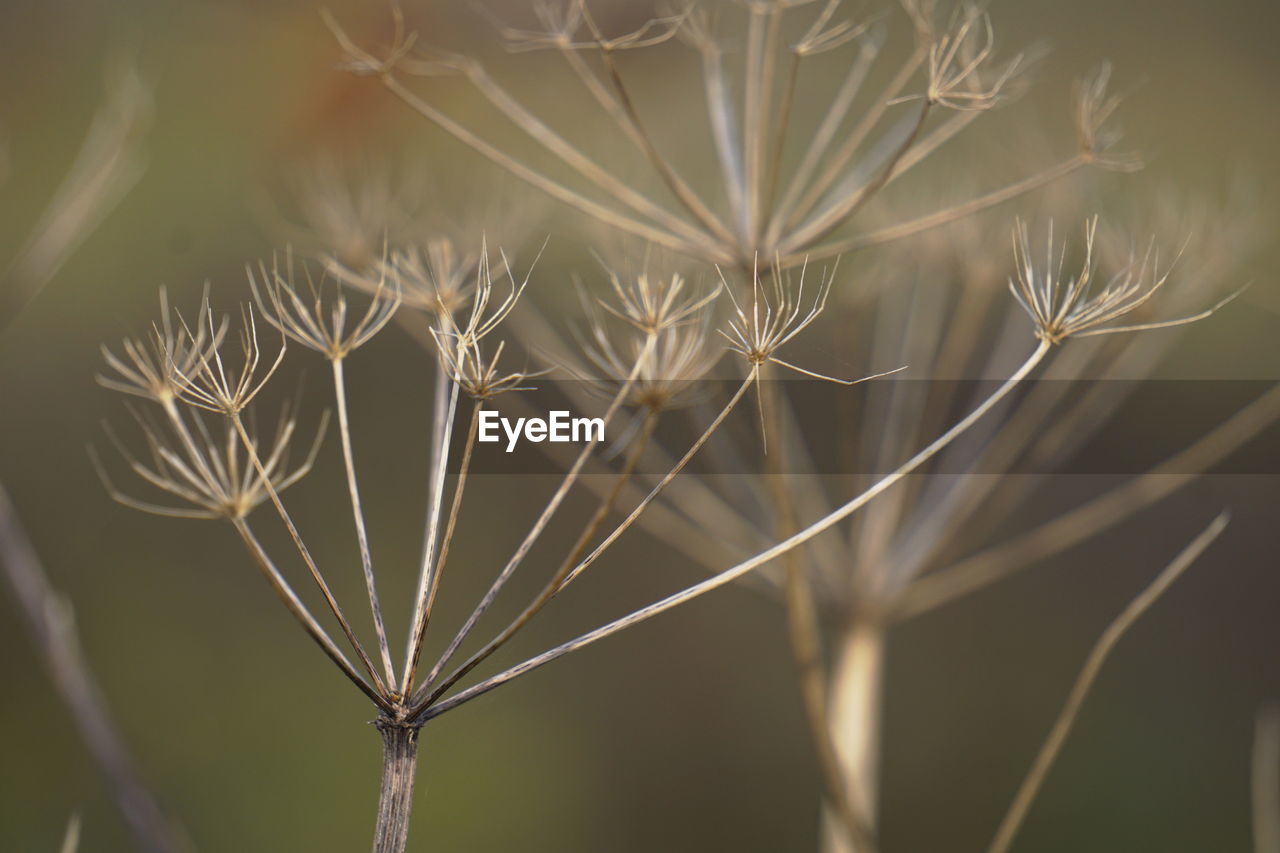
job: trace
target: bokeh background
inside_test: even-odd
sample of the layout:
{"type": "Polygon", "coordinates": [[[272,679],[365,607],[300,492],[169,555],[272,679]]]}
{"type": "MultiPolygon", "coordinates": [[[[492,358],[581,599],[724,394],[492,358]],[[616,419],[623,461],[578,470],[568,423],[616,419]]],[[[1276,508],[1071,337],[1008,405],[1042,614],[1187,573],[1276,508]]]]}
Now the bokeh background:
{"type": "MultiPolygon", "coordinates": [[[[0,130],[11,164],[0,207],[0,257],[14,253],[75,152],[102,94],[103,69],[113,56],[128,54],[155,88],[155,119],[145,139],[147,169],[139,184],[0,339],[0,478],[10,491],[55,583],[74,601],[83,643],[145,774],[203,851],[364,850],[372,821],[379,757],[369,711],[283,614],[228,532],[213,524],[152,519],[111,504],[93,474],[84,446],[102,442],[101,418],[124,419],[118,401],[94,386],[99,344],[145,329],[161,283],[182,303],[209,280],[224,307],[246,296],[242,265],[277,246],[258,201],[290,168],[322,152],[403,152],[438,180],[435,205],[446,217],[475,215],[477,196],[497,192],[489,167],[409,114],[373,83],[334,70],[338,54],[313,2],[195,2],[191,0],[8,0],[0,8],[0,130]]],[[[1017,846],[1024,851],[1248,851],[1249,759],[1256,710],[1280,697],[1280,578],[1276,573],[1275,524],[1280,481],[1261,473],[1211,476],[1100,539],[892,635],[887,690],[883,838],[886,851],[982,850],[1097,632],[1209,517],[1230,503],[1235,521],[1220,543],[1127,637],[1107,667],[1017,846]]],[[[425,730],[411,850],[488,851],[809,850],[817,835],[817,781],[793,681],[781,609],[748,590],[730,588],[557,664],[434,722],[425,730]]],[[[1167,184],[1219,199],[1236,178],[1253,188],[1264,229],[1280,222],[1278,6],[1262,0],[1031,0],[990,4],[1003,45],[1048,40],[1031,95],[1012,108],[1006,135],[983,135],[988,161],[1015,155],[1046,162],[1072,145],[1066,108],[1072,78],[1108,57],[1131,96],[1122,114],[1129,144],[1154,156],[1141,175],[1107,180],[1104,196],[1126,205],[1167,184]],[[1022,125],[1040,126],[1045,157],[1023,151],[1022,125]]],[[[71,812],[83,815],[86,851],[130,850],[130,840],[7,600],[0,604],[0,850],[52,851],[71,812]]],[[[353,364],[359,448],[377,555],[386,566],[411,565],[419,534],[426,396],[404,378],[422,352],[392,331],[353,364]]],[[[1259,255],[1241,259],[1241,281],[1257,281],[1235,308],[1185,334],[1161,371],[1168,378],[1280,379],[1278,250],[1270,240],[1259,255]]],[[[696,571],[657,545],[632,538],[624,557],[533,625],[503,660],[537,650],[697,578],[696,571]]],[[[466,601],[520,535],[531,498],[546,482],[479,477],[458,537],[456,602],[466,601]]],[[[292,500],[316,551],[354,557],[343,506],[332,499],[339,466],[331,456],[292,500]]],[[[418,3],[409,8],[426,41],[498,55],[490,26],[465,3],[418,3]]],[[[532,201],[554,243],[537,285],[553,292],[590,263],[578,219],[532,201]]],[[[563,119],[587,103],[532,56],[516,85],[563,119]]],[[[387,10],[379,4],[329,3],[362,37],[386,36],[387,10]]],[[[645,84],[681,110],[687,90],[655,64],[645,84]]],[[[470,116],[473,102],[456,83],[428,83],[451,108],[470,116]]],[[[985,153],[971,145],[951,165],[961,183],[985,153]]],[[[600,13],[624,25],[640,13],[621,0],[600,13]]],[[[387,600],[408,594],[409,569],[385,582],[387,600]]],[[[482,0],[491,11],[520,18],[522,3],[482,0]]],[[[359,595],[356,573],[335,582],[349,596],[359,595]]]]}

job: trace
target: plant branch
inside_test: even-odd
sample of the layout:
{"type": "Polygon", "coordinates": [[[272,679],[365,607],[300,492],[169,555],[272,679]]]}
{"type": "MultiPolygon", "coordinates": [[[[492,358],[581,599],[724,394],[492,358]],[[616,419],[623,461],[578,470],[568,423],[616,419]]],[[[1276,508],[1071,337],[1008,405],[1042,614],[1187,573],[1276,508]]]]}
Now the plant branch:
{"type": "MultiPolygon", "coordinates": [[[[599,442],[599,437],[594,437],[583,448],[528,533],[454,637],[427,677],[426,684],[432,684],[464,641],[484,613],[491,605],[516,569],[520,565],[553,517],[576,481],[586,461],[599,442]]],[[[602,418],[606,428],[623,403],[644,366],[652,354],[657,339],[655,334],[649,334],[626,381],[622,384],[602,418]]]]}
{"type": "Polygon", "coordinates": [[[1043,360],[1051,345],[1042,341],[1025,362],[980,405],[905,463],[861,494],[799,532],[753,557],[698,583],[525,661],[427,709],[422,716],[423,720],[430,719],[552,661],[646,620],[729,583],[771,562],[783,554],[821,534],[852,514],[937,454],[999,403],[1043,360]]]}
{"type": "MultiPolygon", "coordinates": [[[[433,592],[438,586],[437,574],[440,566],[436,556],[443,500],[444,483],[459,392],[459,384],[448,379],[444,363],[439,362],[439,377],[448,387],[448,407],[441,405],[441,391],[445,386],[437,385],[431,477],[428,501],[428,518],[413,614],[400,694],[403,698],[409,696],[413,686],[411,674],[416,675],[421,649],[430,615],[428,607],[435,602],[433,592]]],[[[473,417],[478,419],[479,413],[473,411],[473,417]]],[[[455,497],[460,501],[460,494],[455,497]]]]}
{"type": "Polygon", "coordinates": [[[281,574],[244,518],[237,518],[232,521],[233,526],[258,567],[281,601],[323,651],[355,685],[383,710],[389,710],[391,706],[382,695],[371,687],[348,660],[281,574]]]}
{"type": "Polygon", "coordinates": [[[1175,558],[1106,628],[1094,646],[1069,693],[1066,701],[1003,819],[987,853],[1006,853],[1073,727],[1085,698],[1114,647],[1129,629],[1192,564],[1221,533],[1227,525],[1229,514],[1224,511],[1213,520],[1208,527],[1183,549],[1175,558]]]}
{"type": "Polygon", "coordinates": [[[412,704],[415,710],[424,708],[444,694],[457,682],[504,645],[535,616],[567,584],[567,577],[589,545],[600,526],[612,511],[620,494],[633,473],[651,436],[657,420],[656,414],[651,411],[646,417],[639,435],[629,449],[627,457],[610,490],[600,503],[567,556],[539,593],[508,626],[430,691],[415,696],[412,704]]]}
{"type": "MultiPolygon", "coordinates": [[[[471,460],[478,431],[479,418],[484,406],[483,399],[477,399],[474,403],[454,491],[444,533],[441,539],[440,553],[428,590],[421,631],[417,637],[411,667],[405,679],[403,695],[407,697],[412,689],[420,661],[422,645],[438,593],[440,581],[448,558],[468,477],[471,460]]],[[[417,704],[415,699],[409,704],[417,704]]]]}
{"type": "Polygon", "coordinates": [[[348,489],[364,578],[387,685],[395,685],[395,675],[390,653],[381,605],[377,591],[365,520],[360,497],[354,464],[345,380],[344,358],[331,358],[334,392],[338,416],[340,440],[348,489]]]}
{"type": "Polygon", "coordinates": [[[921,578],[909,585],[892,608],[895,620],[905,620],[937,608],[998,581],[1113,526],[1168,495],[1200,476],[1203,472],[1261,433],[1280,416],[1280,385],[1277,385],[1208,433],[1146,473],[1074,509],[1011,540],[978,553],[921,578]]]}
{"type": "Polygon", "coordinates": [[[373,683],[376,693],[385,694],[386,689],[372,661],[355,634],[341,607],[334,596],[285,507],[264,466],[238,412],[228,415],[257,472],[279,516],[285,525],[291,539],[313,579],[325,599],[330,610],[338,621],[348,641],[352,646],[373,683]]]}
{"type": "MultiPolygon", "coordinates": [[[[661,228],[651,225],[618,212],[580,194],[540,173],[497,148],[421,99],[391,75],[383,75],[384,84],[394,95],[411,108],[492,162],[556,199],[623,231],[686,254],[701,254],[709,250],[661,228]]],[[[732,258],[722,257],[726,262],[732,258]]],[[[717,250],[715,257],[721,257],[717,250]]]]}
{"type": "Polygon", "coordinates": [[[83,742],[108,782],[117,805],[141,849],[153,853],[184,853],[192,848],[179,827],[164,813],[151,791],[144,784],[124,740],[113,721],[99,685],[90,670],[77,637],[70,605],[52,586],[5,490],[0,486],[0,566],[27,625],[35,647],[83,742]]]}

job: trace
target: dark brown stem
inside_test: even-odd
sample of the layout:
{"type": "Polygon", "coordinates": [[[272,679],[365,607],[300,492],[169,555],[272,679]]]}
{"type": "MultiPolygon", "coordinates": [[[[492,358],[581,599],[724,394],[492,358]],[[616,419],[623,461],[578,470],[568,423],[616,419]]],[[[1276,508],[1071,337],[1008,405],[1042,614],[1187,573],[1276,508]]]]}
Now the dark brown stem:
{"type": "Polygon", "coordinates": [[[376,824],[372,849],[373,853],[403,853],[406,847],[416,771],[419,728],[383,717],[375,723],[383,740],[383,767],[376,824]]]}

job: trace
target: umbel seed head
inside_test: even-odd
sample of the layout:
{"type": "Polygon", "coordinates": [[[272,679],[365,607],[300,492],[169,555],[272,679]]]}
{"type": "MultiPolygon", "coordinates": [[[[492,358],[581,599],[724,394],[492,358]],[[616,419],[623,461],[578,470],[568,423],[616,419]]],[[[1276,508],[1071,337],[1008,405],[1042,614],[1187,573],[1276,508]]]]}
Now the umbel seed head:
{"type": "Polygon", "coordinates": [[[106,388],[166,405],[176,399],[187,383],[186,377],[198,371],[202,363],[221,345],[227,329],[227,318],[215,325],[210,316],[207,286],[193,328],[188,326],[176,312],[170,309],[165,288],[160,288],[161,317],[146,338],[126,338],[122,343],[120,356],[103,345],[102,356],[115,375],[98,375],[98,383],[106,388]]]}
{"type": "Polygon", "coordinates": [[[1035,324],[1037,338],[1052,344],[1058,344],[1071,337],[1085,337],[1179,326],[1206,318],[1239,294],[1233,294],[1205,311],[1189,316],[1170,320],[1128,325],[1110,325],[1115,321],[1141,307],[1163,287],[1169,278],[1172,264],[1161,273],[1159,253],[1152,239],[1143,253],[1131,250],[1128,262],[1100,288],[1095,286],[1097,275],[1094,247],[1097,224],[1096,216],[1086,222],[1084,257],[1078,273],[1069,278],[1064,274],[1067,245],[1055,246],[1053,223],[1049,225],[1042,266],[1035,262],[1027,225],[1021,219],[1015,225],[1013,239],[1016,273],[1009,280],[1009,289],[1035,324]]]}

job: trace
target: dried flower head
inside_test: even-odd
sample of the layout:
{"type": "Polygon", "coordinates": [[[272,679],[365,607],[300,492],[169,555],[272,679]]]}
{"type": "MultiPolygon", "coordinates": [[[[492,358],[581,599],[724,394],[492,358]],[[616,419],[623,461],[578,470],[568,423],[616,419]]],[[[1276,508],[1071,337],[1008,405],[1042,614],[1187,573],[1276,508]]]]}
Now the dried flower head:
{"type": "Polygon", "coordinates": [[[278,494],[299,481],[311,470],[328,422],[324,416],[306,456],[298,466],[290,466],[290,449],[298,423],[289,406],[284,406],[270,442],[261,445],[252,437],[252,454],[247,455],[240,435],[230,423],[223,423],[217,436],[198,412],[162,425],[156,424],[142,414],[133,412],[146,440],[150,462],[140,461],[112,436],[113,441],[135,475],[154,488],[184,502],[187,506],[168,506],[128,496],[116,489],[95,457],[94,462],[112,498],[123,505],[154,514],[175,517],[236,520],[244,517],[269,497],[272,489],[278,494]],[[261,462],[261,469],[252,461],[255,454],[261,462]]]}
{"type": "Polygon", "coordinates": [[[387,89],[410,108],[499,167],[600,224],[701,261],[750,270],[755,256],[779,259],[787,268],[908,237],[1029,193],[1090,164],[1128,169],[1128,159],[1103,153],[1107,143],[1100,126],[1114,106],[1092,88],[1078,104],[1083,148],[1050,166],[964,201],[879,229],[841,233],[908,172],[930,158],[980,113],[1011,96],[1016,74],[1026,65],[1023,54],[1005,63],[994,58],[991,24],[978,3],[964,2],[950,18],[940,18],[931,0],[901,0],[918,38],[918,47],[896,64],[887,59],[882,29],[840,14],[840,0],[813,4],[786,0],[715,4],[682,4],[619,36],[592,17],[587,0],[552,0],[533,7],[542,25],[531,30],[499,26],[515,51],[550,49],[560,54],[584,92],[616,127],[621,144],[637,149],[663,190],[660,195],[621,177],[615,168],[585,151],[473,58],[433,49],[425,60],[408,54],[412,43],[397,9],[392,47],[377,55],[357,46],[331,17],[326,17],[354,72],[378,75],[387,89]],[[651,130],[653,121],[617,60],[620,50],[653,48],[676,37],[698,53],[698,100],[706,107],[715,180],[689,180],[690,169],[705,169],[671,156],[651,130]],[[505,139],[484,135],[414,88],[407,78],[442,74],[457,76],[563,166],[565,171],[539,168],[505,139]],[[848,50],[843,77],[816,111],[802,71],[814,54],[848,50]],[[920,110],[903,125],[892,108],[920,77],[920,110]],[[791,13],[803,19],[796,42],[785,38],[791,13]],[[741,25],[721,26],[730,6],[742,11],[741,25]],[[934,104],[962,112],[941,119],[934,104]]]}
{"type": "Polygon", "coordinates": [[[264,317],[286,336],[335,360],[344,358],[379,332],[393,316],[401,301],[399,285],[388,286],[386,274],[377,275],[377,284],[371,288],[369,306],[356,322],[349,325],[350,315],[346,293],[334,282],[330,283],[325,275],[317,284],[304,263],[301,277],[305,279],[307,292],[304,298],[296,285],[292,255],[287,253],[283,271],[274,257],[269,271],[264,263],[259,263],[257,276],[251,266],[246,269],[255,300],[264,317]]]}
{"type": "Polygon", "coordinates": [[[210,319],[207,287],[192,331],[176,312],[171,312],[166,289],[162,287],[159,294],[161,318],[145,338],[127,338],[122,341],[122,356],[118,356],[104,345],[101,349],[104,360],[117,376],[97,376],[99,384],[109,389],[167,404],[175,400],[186,381],[184,377],[196,372],[207,355],[221,344],[227,328],[226,318],[215,326],[210,319]]]}
{"type": "Polygon", "coordinates": [[[470,308],[465,324],[459,324],[453,315],[441,315],[441,326],[431,330],[445,368],[464,392],[477,399],[486,399],[506,391],[527,389],[524,383],[535,374],[521,371],[502,373],[498,366],[506,341],[499,342],[490,356],[485,354],[483,340],[501,324],[515,307],[529,280],[528,273],[523,280],[517,280],[504,253],[499,250],[505,273],[510,284],[510,291],[500,302],[494,303],[494,286],[486,240],[482,242],[470,308]]]}
{"type": "Polygon", "coordinates": [[[478,260],[478,253],[459,251],[454,240],[440,235],[429,240],[424,245],[392,250],[377,266],[362,273],[344,267],[335,258],[330,261],[329,270],[346,284],[373,297],[385,290],[387,280],[394,282],[404,305],[420,310],[436,317],[451,316],[465,305],[474,288],[473,276],[478,260]]]}
{"type": "Polygon", "coordinates": [[[237,415],[248,406],[275,373],[284,358],[286,343],[282,334],[280,347],[273,361],[263,370],[262,350],[259,344],[255,316],[251,304],[241,307],[241,326],[238,335],[240,354],[239,360],[225,359],[222,350],[225,336],[213,333],[215,322],[211,312],[204,312],[205,324],[220,345],[207,347],[190,370],[177,371],[180,381],[179,398],[190,405],[231,416],[237,415]]]}
{"type": "Polygon", "coordinates": [[[1095,72],[1081,79],[1076,86],[1076,107],[1075,120],[1077,139],[1082,156],[1089,162],[1112,171],[1129,172],[1141,169],[1144,162],[1139,154],[1132,152],[1116,152],[1112,150],[1120,141],[1122,134],[1117,128],[1107,126],[1107,122],[1123,100],[1123,95],[1108,92],[1111,74],[1111,63],[1103,63],[1095,72]]]}
{"type": "Polygon", "coordinates": [[[1106,325],[1144,305],[1168,280],[1173,265],[1160,272],[1159,254],[1152,239],[1141,253],[1131,250],[1128,262],[1100,289],[1095,289],[1096,264],[1094,250],[1097,216],[1085,224],[1085,251],[1079,274],[1068,279],[1064,275],[1066,246],[1055,248],[1052,222],[1048,228],[1043,267],[1038,267],[1032,259],[1032,249],[1026,224],[1020,220],[1016,225],[1013,239],[1016,275],[1009,279],[1009,288],[1036,325],[1036,337],[1055,345],[1070,337],[1084,337],[1178,326],[1206,318],[1239,294],[1233,294],[1207,310],[1194,315],[1171,320],[1118,326],[1106,325]]]}
{"type": "Polygon", "coordinates": [[[424,172],[414,168],[392,169],[371,161],[348,166],[331,159],[319,160],[290,177],[286,201],[278,208],[267,203],[267,213],[287,242],[298,247],[310,257],[331,256],[347,267],[361,271],[380,261],[382,246],[387,242],[397,244],[413,238],[424,219],[424,199],[430,197],[424,172]]]}
{"type": "Polygon", "coordinates": [[[923,99],[927,102],[958,110],[980,111],[993,107],[1002,97],[1006,86],[1022,66],[1024,57],[1020,54],[989,73],[983,68],[990,63],[994,49],[994,36],[989,16],[976,4],[962,3],[956,7],[949,25],[942,34],[936,36],[931,22],[923,35],[927,40],[927,88],[923,94],[898,98],[894,102],[923,99]]]}
{"type": "Polygon", "coordinates": [[[646,270],[626,279],[606,267],[610,283],[617,301],[599,300],[599,304],[608,312],[646,334],[656,334],[662,330],[686,323],[714,301],[719,294],[720,286],[704,293],[688,288],[686,279],[676,272],[668,276],[653,276],[646,270]]]}
{"type": "Polygon", "coordinates": [[[848,384],[852,383],[810,371],[776,357],[776,352],[814,322],[824,310],[834,277],[834,266],[829,274],[824,271],[811,304],[805,309],[804,293],[807,263],[800,268],[796,284],[792,286],[791,273],[774,264],[767,285],[757,267],[753,269],[750,304],[745,306],[737,300],[721,272],[722,281],[733,305],[733,314],[726,329],[718,330],[729,342],[729,348],[742,355],[755,368],[771,361],[802,374],[848,384]]]}
{"type": "Polygon", "coordinates": [[[698,384],[721,358],[724,349],[712,345],[713,315],[708,310],[682,323],[665,327],[656,333],[654,342],[646,357],[648,334],[629,326],[619,335],[592,311],[588,302],[589,321],[587,334],[581,337],[581,347],[591,369],[583,371],[570,368],[570,372],[612,397],[620,386],[631,381],[627,403],[656,413],[686,405],[697,398],[698,384]]]}
{"type": "Polygon", "coordinates": [[[580,0],[535,0],[532,8],[542,28],[536,30],[513,27],[496,22],[498,30],[514,53],[542,49],[600,49],[611,51],[652,46],[669,40],[676,34],[692,6],[648,20],[637,29],[611,38],[605,38],[591,16],[586,4],[580,0]],[[588,38],[580,39],[580,32],[586,26],[588,38]]]}

